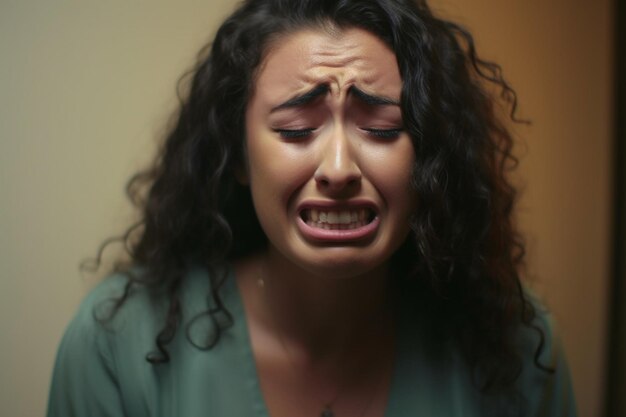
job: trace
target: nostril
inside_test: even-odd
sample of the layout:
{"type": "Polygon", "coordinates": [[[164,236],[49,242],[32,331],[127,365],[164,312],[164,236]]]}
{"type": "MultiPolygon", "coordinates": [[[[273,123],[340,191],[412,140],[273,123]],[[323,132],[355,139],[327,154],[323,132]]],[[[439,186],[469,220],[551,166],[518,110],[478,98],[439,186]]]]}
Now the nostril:
{"type": "Polygon", "coordinates": [[[329,180],[323,177],[319,177],[319,176],[315,178],[316,182],[321,186],[326,187],[329,185],[329,180]]]}
{"type": "Polygon", "coordinates": [[[335,183],[344,185],[359,182],[361,179],[361,171],[354,165],[349,166],[337,167],[321,167],[315,172],[314,177],[317,182],[327,184],[333,184],[335,183]]]}
{"type": "Polygon", "coordinates": [[[318,186],[327,189],[336,189],[338,190],[346,188],[351,188],[358,187],[360,180],[360,176],[328,176],[320,175],[315,177],[315,180],[318,186]]]}

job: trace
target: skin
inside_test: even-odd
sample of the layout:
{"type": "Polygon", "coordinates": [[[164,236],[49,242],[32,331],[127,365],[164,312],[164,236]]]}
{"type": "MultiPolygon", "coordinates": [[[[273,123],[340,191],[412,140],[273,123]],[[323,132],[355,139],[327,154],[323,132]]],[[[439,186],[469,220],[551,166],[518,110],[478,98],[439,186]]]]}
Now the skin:
{"type": "Polygon", "coordinates": [[[248,178],[257,214],[274,250],[291,263],[309,273],[329,278],[354,277],[378,268],[386,262],[407,236],[409,219],[416,206],[409,184],[414,154],[411,138],[403,131],[390,138],[380,137],[366,129],[388,131],[402,128],[400,105],[367,105],[355,97],[355,89],[399,103],[402,83],[394,55],[379,39],[362,30],[350,29],[337,37],[321,32],[306,31],[289,36],[283,42],[271,49],[259,73],[254,93],[249,103],[246,115],[248,178]],[[307,236],[297,225],[302,206],[308,204],[341,207],[352,202],[365,203],[373,207],[380,222],[375,234],[364,241],[320,242],[307,236]],[[329,91],[306,105],[280,108],[289,99],[309,92],[320,85],[329,91]],[[308,135],[296,138],[284,137],[286,133],[309,128],[316,129],[308,135]]]}
{"type": "Polygon", "coordinates": [[[257,74],[254,92],[248,104],[246,115],[247,167],[241,180],[249,185],[259,220],[269,240],[267,251],[239,261],[235,264],[238,283],[246,310],[253,349],[264,398],[272,416],[306,415],[302,410],[311,410],[311,416],[319,415],[322,403],[341,393],[333,408],[337,415],[382,415],[385,407],[393,360],[393,313],[387,293],[389,259],[409,234],[409,220],[417,202],[410,186],[410,176],[415,157],[411,139],[402,129],[402,117],[399,105],[402,83],[394,53],[379,39],[364,30],[351,28],[338,31],[304,30],[281,37],[272,44],[257,74]],[[370,216],[355,232],[314,230],[304,222],[312,208],[331,211],[364,209],[370,216]],[[265,281],[265,287],[258,288],[259,277],[265,281]]]}

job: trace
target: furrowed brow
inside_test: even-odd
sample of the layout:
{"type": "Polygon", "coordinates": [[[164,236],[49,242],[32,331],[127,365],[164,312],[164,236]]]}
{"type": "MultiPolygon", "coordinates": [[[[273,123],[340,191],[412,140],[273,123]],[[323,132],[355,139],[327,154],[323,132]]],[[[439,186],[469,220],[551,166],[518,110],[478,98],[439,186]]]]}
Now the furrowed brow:
{"type": "Polygon", "coordinates": [[[270,113],[279,110],[287,108],[291,108],[305,105],[310,103],[317,98],[326,94],[330,91],[329,86],[325,84],[323,84],[315,87],[311,90],[300,95],[294,97],[275,107],[271,109],[270,113]]]}
{"type": "Polygon", "coordinates": [[[374,95],[367,93],[352,85],[349,90],[350,93],[354,95],[355,98],[364,103],[368,105],[375,106],[384,106],[391,105],[400,106],[400,103],[397,101],[387,97],[374,95]]]}

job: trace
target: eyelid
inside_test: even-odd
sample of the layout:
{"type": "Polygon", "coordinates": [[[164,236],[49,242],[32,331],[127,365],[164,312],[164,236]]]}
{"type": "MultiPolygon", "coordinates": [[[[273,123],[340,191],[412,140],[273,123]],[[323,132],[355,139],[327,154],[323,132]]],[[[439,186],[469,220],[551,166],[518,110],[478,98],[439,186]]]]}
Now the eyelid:
{"type": "MultiPolygon", "coordinates": [[[[275,128],[272,130],[285,139],[296,139],[305,138],[311,135],[316,129],[314,128],[290,129],[285,129],[275,128]]],[[[366,133],[376,138],[387,139],[393,139],[398,137],[403,130],[403,128],[399,127],[397,128],[380,129],[376,128],[362,128],[366,133]]]]}
{"type": "Polygon", "coordinates": [[[401,127],[386,129],[366,128],[362,128],[362,130],[368,133],[368,134],[377,138],[389,139],[393,139],[397,137],[405,130],[401,127]]]}
{"type": "Polygon", "coordinates": [[[280,129],[276,128],[272,130],[285,139],[298,139],[307,137],[315,131],[315,128],[290,129],[280,129]]]}

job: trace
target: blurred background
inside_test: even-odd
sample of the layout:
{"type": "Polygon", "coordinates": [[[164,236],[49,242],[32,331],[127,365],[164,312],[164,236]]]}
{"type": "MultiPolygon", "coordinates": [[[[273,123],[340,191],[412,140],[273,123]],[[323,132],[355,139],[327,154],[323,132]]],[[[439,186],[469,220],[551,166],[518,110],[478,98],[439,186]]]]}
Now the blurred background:
{"type": "MultiPolygon", "coordinates": [[[[63,332],[84,294],[99,278],[79,274],[79,261],[94,255],[104,238],[120,233],[135,217],[123,193],[127,178],[148,163],[176,105],[175,85],[179,76],[193,64],[197,50],[210,39],[218,24],[235,6],[235,1],[90,1],[0,0],[0,349],[0,402],[3,416],[43,416],[55,352],[63,332]]],[[[533,124],[515,126],[521,164],[515,180],[522,190],[517,219],[528,240],[528,278],[555,315],[571,367],[580,417],[605,416],[607,381],[617,381],[617,359],[610,363],[609,334],[614,337],[619,326],[609,320],[612,298],[617,291],[612,254],[616,239],[614,211],[614,127],[614,8],[613,0],[430,0],[433,9],[471,29],[482,57],[499,62],[520,99],[519,115],[533,124]]]]}

